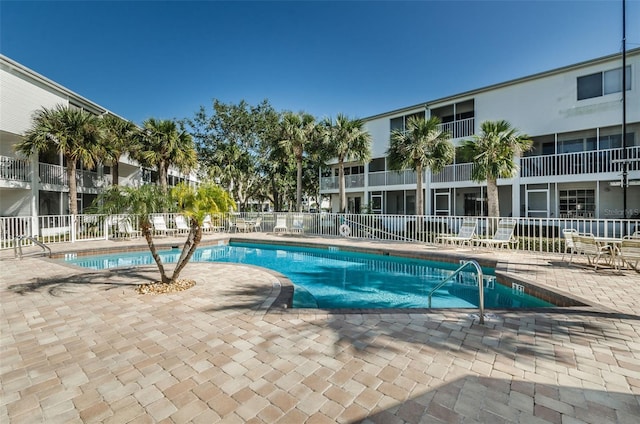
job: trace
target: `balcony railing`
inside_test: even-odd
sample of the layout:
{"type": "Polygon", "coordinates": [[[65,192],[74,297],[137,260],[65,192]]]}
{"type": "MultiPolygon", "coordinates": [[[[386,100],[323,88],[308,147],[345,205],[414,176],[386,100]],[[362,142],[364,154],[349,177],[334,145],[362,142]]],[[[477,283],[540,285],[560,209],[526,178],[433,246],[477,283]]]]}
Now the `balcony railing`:
{"type": "MultiPolygon", "coordinates": [[[[352,175],[345,175],[345,189],[356,188],[360,188],[364,187],[364,174],[356,174],[352,175]]],[[[330,177],[322,177],[320,183],[320,190],[335,190],[339,189],[339,177],[335,176],[330,177]]]]}
{"type": "MultiPolygon", "coordinates": [[[[569,175],[582,175],[606,173],[621,173],[622,149],[605,150],[570,153],[555,155],[521,157],[521,178],[569,175]]],[[[432,182],[439,183],[471,181],[471,172],[474,164],[468,163],[448,165],[440,173],[432,175],[432,182]]],[[[640,171],[640,146],[627,148],[628,171],[640,171]]]]}
{"type": "Polygon", "coordinates": [[[26,182],[30,182],[30,174],[31,168],[28,160],[5,156],[0,156],[0,179],[3,180],[26,182]]]}
{"type": "Polygon", "coordinates": [[[441,129],[445,131],[450,133],[452,138],[457,138],[468,137],[474,134],[475,128],[475,118],[468,118],[464,119],[440,124],[441,129]]]}
{"type": "MultiPolygon", "coordinates": [[[[622,170],[622,149],[605,150],[570,153],[555,155],[525,157],[521,159],[521,173],[522,177],[536,177],[562,175],[589,174],[598,173],[620,173],[622,170]]],[[[634,171],[640,170],[640,146],[634,146],[627,149],[628,171],[634,171]]]]}
{"type": "Polygon", "coordinates": [[[369,187],[381,186],[398,185],[416,184],[417,181],[416,172],[409,170],[404,170],[402,171],[385,171],[369,173],[369,187]]]}

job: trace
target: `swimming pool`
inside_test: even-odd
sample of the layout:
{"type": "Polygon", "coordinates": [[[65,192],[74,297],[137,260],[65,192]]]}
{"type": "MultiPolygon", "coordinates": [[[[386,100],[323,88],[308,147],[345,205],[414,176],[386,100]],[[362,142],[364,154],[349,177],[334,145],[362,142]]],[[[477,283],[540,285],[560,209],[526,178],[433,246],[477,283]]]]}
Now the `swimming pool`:
{"type": "MultiPolygon", "coordinates": [[[[338,250],[275,245],[240,243],[234,242],[229,245],[199,247],[192,258],[193,262],[225,262],[255,265],[274,270],[284,275],[294,283],[293,307],[302,308],[426,308],[428,301],[428,294],[434,286],[453,273],[458,265],[408,258],[376,255],[338,250]]],[[[432,308],[478,308],[478,294],[475,273],[463,272],[455,280],[435,292],[432,301],[432,308]]],[[[482,270],[490,277],[485,279],[485,308],[525,308],[554,306],[549,303],[523,293],[516,292],[495,282],[491,269],[482,270]]],[[[68,263],[92,269],[105,269],[155,264],[149,252],[129,252],[117,254],[64,259],[68,263]]],[[[180,249],[159,252],[164,263],[175,263],[180,254],[180,249]]]]}

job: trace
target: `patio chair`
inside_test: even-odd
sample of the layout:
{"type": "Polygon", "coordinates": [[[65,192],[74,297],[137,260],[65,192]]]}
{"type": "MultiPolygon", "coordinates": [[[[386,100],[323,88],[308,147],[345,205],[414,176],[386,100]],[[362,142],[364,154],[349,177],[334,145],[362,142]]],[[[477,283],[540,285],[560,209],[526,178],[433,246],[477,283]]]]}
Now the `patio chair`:
{"type": "Polygon", "coordinates": [[[604,257],[610,260],[613,258],[613,252],[610,245],[601,245],[597,243],[593,234],[586,234],[584,235],[574,234],[573,239],[574,247],[577,253],[587,256],[588,265],[594,265],[596,271],[597,270],[600,259],[604,257]]]}
{"type": "Polygon", "coordinates": [[[289,230],[286,222],[287,220],[287,216],[285,215],[277,215],[276,220],[276,225],[275,225],[273,230],[275,233],[282,232],[287,233],[289,230]]]}
{"type": "Polygon", "coordinates": [[[464,219],[457,235],[441,235],[436,238],[436,242],[442,242],[446,243],[455,244],[459,243],[462,245],[470,245],[475,236],[477,225],[477,219],[468,220],[470,219],[464,219]]]}
{"type": "Polygon", "coordinates": [[[253,227],[253,224],[249,221],[245,219],[241,218],[237,218],[235,226],[237,232],[246,232],[250,231],[253,227]]]}
{"type": "Polygon", "coordinates": [[[233,220],[230,216],[228,219],[228,232],[231,233],[234,229],[236,233],[238,230],[238,228],[236,222],[238,221],[233,221],[233,220]]]}
{"type": "Polygon", "coordinates": [[[262,218],[260,215],[256,220],[253,225],[253,231],[262,231],[261,222],[262,222],[262,218]]]}
{"type": "Polygon", "coordinates": [[[640,261],[640,237],[636,238],[632,236],[628,236],[623,238],[620,246],[619,255],[622,262],[624,264],[628,267],[630,266],[637,271],[640,271],[640,268],[638,268],[640,261]]]}
{"type": "Polygon", "coordinates": [[[294,215],[293,220],[292,229],[291,227],[291,232],[302,233],[304,232],[304,220],[303,215],[294,215]]]}
{"type": "Polygon", "coordinates": [[[566,254],[568,253],[570,254],[570,258],[569,262],[571,263],[574,253],[577,253],[575,249],[574,241],[573,240],[573,236],[578,234],[578,231],[574,229],[563,229],[563,236],[565,240],[565,246],[562,258],[563,262],[566,254]]]}
{"type": "Polygon", "coordinates": [[[154,230],[155,235],[165,235],[163,236],[171,235],[175,235],[177,230],[168,228],[165,221],[164,217],[161,215],[154,215],[152,218],[152,223],[154,230]]]}
{"type": "Polygon", "coordinates": [[[475,242],[481,245],[499,247],[504,247],[511,248],[513,244],[517,243],[517,240],[514,236],[514,232],[517,221],[513,220],[501,220],[498,225],[498,228],[495,233],[493,237],[489,239],[476,239],[475,242]]]}
{"type": "Polygon", "coordinates": [[[187,234],[190,230],[190,228],[185,217],[182,215],[176,215],[174,218],[174,222],[176,226],[177,232],[183,233],[187,232],[187,234]]]}
{"type": "Polygon", "coordinates": [[[136,238],[141,236],[141,231],[134,230],[130,220],[125,218],[118,221],[117,224],[118,229],[117,230],[117,236],[125,238],[136,238]]]}

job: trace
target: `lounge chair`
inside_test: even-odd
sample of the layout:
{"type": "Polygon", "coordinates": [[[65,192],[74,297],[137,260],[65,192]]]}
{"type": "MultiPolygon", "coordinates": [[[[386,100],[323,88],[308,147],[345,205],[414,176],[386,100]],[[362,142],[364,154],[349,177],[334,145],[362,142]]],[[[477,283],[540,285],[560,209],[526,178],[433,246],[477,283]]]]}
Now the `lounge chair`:
{"type": "Polygon", "coordinates": [[[156,215],[152,217],[152,223],[154,230],[155,235],[165,235],[163,236],[171,235],[175,235],[177,230],[168,228],[165,221],[164,217],[161,215],[156,215]]]}
{"type": "Polygon", "coordinates": [[[596,271],[600,260],[603,257],[611,259],[613,256],[613,252],[610,245],[601,245],[597,243],[593,234],[584,234],[586,235],[573,234],[573,241],[575,249],[578,254],[586,255],[589,266],[593,264],[596,271]]]}
{"type": "Polygon", "coordinates": [[[501,220],[498,225],[498,228],[495,233],[493,237],[489,239],[478,239],[474,241],[481,245],[499,247],[505,247],[510,248],[518,241],[514,236],[514,232],[517,221],[513,220],[501,220]]]}
{"type": "Polygon", "coordinates": [[[285,215],[277,215],[276,220],[276,224],[274,227],[273,231],[277,233],[279,232],[283,232],[287,233],[289,230],[286,222],[287,220],[287,216],[285,215]]]}
{"type": "Polygon", "coordinates": [[[631,266],[633,268],[637,271],[640,271],[640,269],[638,266],[640,262],[640,237],[630,236],[623,238],[620,247],[619,255],[624,265],[625,263],[627,267],[631,266]]]}
{"type": "Polygon", "coordinates": [[[293,220],[292,229],[291,227],[291,232],[303,233],[304,231],[304,220],[303,215],[294,215],[293,220]]]}
{"type": "Polygon", "coordinates": [[[574,253],[576,253],[575,247],[573,239],[573,236],[578,234],[578,231],[574,229],[563,229],[563,235],[565,239],[565,246],[562,258],[563,262],[566,254],[568,253],[570,254],[570,258],[569,262],[571,263],[574,253]]]}
{"type": "Polygon", "coordinates": [[[135,238],[140,237],[142,231],[134,230],[130,220],[125,218],[118,221],[117,224],[118,229],[117,234],[118,237],[129,238],[135,238]]]}
{"type": "Polygon", "coordinates": [[[174,217],[174,221],[176,226],[177,231],[181,233],[188,233],[190,230],[190,228],[185,217],[182,215],[177,215],[174,217]]]}
{"type": "Polygon", "coordinates": [[[462,224],[459,230],[457,235],[444,235],[436,237],[436,242],[440,241],[440,242],[453,244],[470,245],[475,236],[477,225],[477,219],[469,220],[465,219],[462,224]]]}

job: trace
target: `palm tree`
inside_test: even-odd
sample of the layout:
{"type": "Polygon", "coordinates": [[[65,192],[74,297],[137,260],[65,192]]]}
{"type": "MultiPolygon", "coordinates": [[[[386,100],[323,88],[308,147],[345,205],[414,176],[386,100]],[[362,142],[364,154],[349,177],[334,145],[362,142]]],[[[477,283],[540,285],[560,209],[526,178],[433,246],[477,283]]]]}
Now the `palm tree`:
{"type": "Polygon", "coordinates": [[[157,120],[152,117],[143,122],[143,128],[140,134],[141,151],[136,154],[136,158],[144,165],[157,168],[162,194],[168,195],[168,170],[171,165],[178,167],[183,172],[187,172],[197,165],[197,155],[193,141],[190,135],[171,120],[157,120]]]}
{"type": "Polygon", "coordinates": [[[391,142],[387,154],[391,169],[399,170],[409,168],[415,171],[417,175],[416,198],[416,215],[424,215],[423,184],[423,171],[425,167],[435,173],[439,172],[448,164],[452,162],[456,151],[450,140],[450,134],[442,130],[440,118],[434,116],[427,120],[423,117],[412,116],[408,119],[406,131],[394,130],[391,134],[391,142]]]}
{"type": "Polygon", "coordinates": [[[497,178],[511,178],[518,172],[518,166],[514,159],[518,155],[531,149],[533,141],[526,135],[521,133],[508,122],[504,120],[498,121],[486,121],[481,124],[481,133],[473,136],[473,140],[464,140],[462,148],[464,154],[472,160],[474,164],[471,177],[476,182],[487,182],[487,192],[488,214],[492,217],[500,217],[497,178]]]}
{"type": "Polygon", "coordinates": [[[317,133],[317,129],[315,119],[312,115],[305,113],[295,114],[291,112],[286,112],[283,116],[280,126],[279,144],[286,152],[294,157],[297,165],[296,192],[296,211],[302,211],[302,193],[303,161],[306,148],[314,139],[317,133]]]}
{"type": "Polygon", "coordinates": [[[110,160],[112,167],[112,185],[118,185],[119,177],[119,160],[123,154],[132,152],[136,143],[137,127],[131,122],[110,114],[103,117],[101,121],[103,127],[105,131],[104,148],[106,157],[110,160]]]}
{"type": "Polygon", "coordinates": [[[88,168],[94,168],[98,160],[99,154],[99,147],[103,136],[97,116],[83,110],[61,104],[49,109],[44,107],[34,113],[31,128],[27,130],[22,141],[15,146],[16,151],[28,156],[51,150],[62,154],[65,159],[69,188],[68,204],[70,214],[74,215],[78,214],[77,201],[77,192],[76,169],[79,161],[88,168]]]}
{"type": "Polygon", "coordinates": [[[324,134],[328,148],[332,156],[337,158],[339,173],[339,183],[340,213],[346,212],[346,197],[344,171],[344,162],[354,160],[362,162],[367,162],[370,158],[371,135],[363,129],[364,125],[364,121],[357,119],[350,119],[343,114],[339,114],[334,122],[329,118],[324,119],[324,134]]]}
{"type": "Polygon", "coordinates": [[[112,186],[98,197],[92,207],[92,212],[102,214],[128,214],[138,220],[141,232],[145,238],[152,256],[160,272],[160,282],[167,284],[177,281],[180,273],[189,261],[201,240],[202,236],[202,225],[206,215],[221,212],[226,212],[231,208],[235,208],[235,204],[228,194],[221,188],[213,183],[205,182],[196,189],[185,184],[180,184],[172,189],[169,198],[163,194],[161,187],[154,185],[145,185],[138,187],[126,187],[112,186]],[[151,214],[171,209],[179,211],[190,219],[190,230],[175,268],[171,276],[167,275],[162,261],[153,240],[153,230],[151,214]]]}

